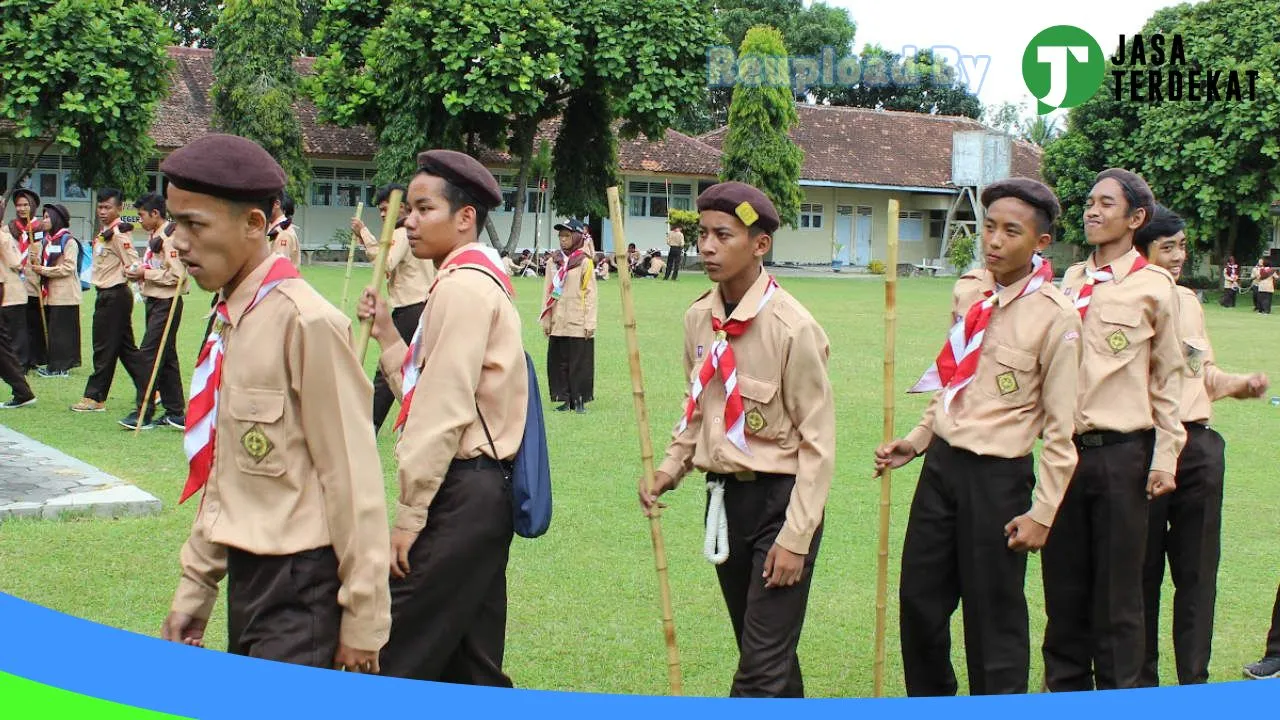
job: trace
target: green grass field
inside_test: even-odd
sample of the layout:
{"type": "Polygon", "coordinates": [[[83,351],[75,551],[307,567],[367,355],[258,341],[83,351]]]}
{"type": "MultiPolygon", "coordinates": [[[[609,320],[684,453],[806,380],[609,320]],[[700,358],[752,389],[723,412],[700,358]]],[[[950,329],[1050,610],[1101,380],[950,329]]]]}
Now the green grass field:
{"type": "MultiPolygon", "coordinates": [[[[617,280],[602,284],[595,401],[586,416],[549,413],[556,506],[551,532],[535,542],[516,538],[509,571],[508,671],[519,687],[617,693],[666,693],[665,655],[648,525],[638,509],[634,488],[640,468],[617,280]]],[[[186,471],[179,432],[159,428],[136,438],[115,423],[130,410],[133,388],[119,369],[106,414],[76,415],[67,408],[80,397],[89,366],[90,294],[84,307],[85,363],[69,380],[34,379],[39,405],[0,416],[3,423],[143,487],[163,501],[158,517],[119,520],[11,521],[0,523],[0,590],[64,612],[140,633],[157,634],[178,578],[178,554],[198,504],[175,505],[186,471]]],[[[882,433],[883,289],[877,280],[780,279],[807,306],[828,331],[832,348],[830,372],[837,400],[838,461],[801,649],[809,696],[871,696],[879,483],[871,479],[871,454],[882,433]]],[[[1280,485],[1276,480],[1275,408],[1265,402],[1224,401],[1216,407],[1216,424],[1228,441],[1228,471],[1213,680],[1238,679],[1241,665],[1260,656],[1276,588],[1280,485]]],[[[736,652],[712,567],[701,555],[703,492],[695,475],[669,499],[663,522],[686,695],[725,696],[736,664],[736,652]]],[[[681,314],[710,284],[694,273],[675,285],[648,280],[635,283],[640,343],[655,444],[661,449],[682,408],[681,314]]],[[[911,279],[901,282],[897,380],[901,392],[929,365],[947,328],[950,285],[947,280],[911,279]]],[[[1220,365],[1234,371],[1262,370],[1280,382],[1278,319],[1210,305],[1206,310],[1220,365]]],[[[889,695],[903,694],[897,639],[896,580],[902,536],[919,462],[894,475],[886,678],[889,695]]],[[[538,280],[516,280],[527,348],[541,365],[546,348],[535,318],[541,301],[538,280]]],[[[190,373],[209,302],[205,292],[191,295],[179,338],[183,374],[190,373]]],[[[1044,623],[1039,560],[1031,558],[1027,585],[1032,621],[1032,688],[1040,685],[1039,641],[1044,623]]],[[[308,266],[303,275],[338,303],[343,280],[341,267],[308,266]]],[[[900,434],[915,424],[926,398],[899,394],[896,426],[900,434]]],[[[388,422],[380,441],[389,500],[396,498],[393,441],[388,422]]],[[[1174,683],[1169,625],[1170,587],[1165,600],[1162,676],[1174,683]]],[[[225,609],[220,600],[210,629],[213,647],[223,648],[225,609]]],[[[957,613],[955,624],[957,673],[964,674],[957,613]]]]}

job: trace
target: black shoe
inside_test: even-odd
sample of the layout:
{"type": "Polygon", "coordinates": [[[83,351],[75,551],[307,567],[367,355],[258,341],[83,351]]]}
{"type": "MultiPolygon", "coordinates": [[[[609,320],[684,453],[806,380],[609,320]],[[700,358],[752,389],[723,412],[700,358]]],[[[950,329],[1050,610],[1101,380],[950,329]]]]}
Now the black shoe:
{"type": "Polygon", "coordinates": [[[1259,679],[1280,678],[1280,656],[1269,656],[1262,659],[1257,662],[1244,667],[1244,677],[1251,679],[1259,679]]]}
{"type": "MultiPolygon", "coordinates": [[[[126,417],[118,421],[120,425],[126,429],[131,430],[138,429],[138,412],[135,411],[126,417]]],[[[148,430],[153,429],[155,425],[153,416],[149,413],[141,426],[141,430],[148,430]]]]}
{"type": "Polygon", "coordinates": [[[167,425],[172,428],[185,431],[185,414],[167,414],[161,419],[161,423],[167,425]]]}
{"type": "Polygon", "coordinates": [[[586,412],[585,402],[581,401],[576,402],[578,403],[574,403],[572,407],[574,412],[577,414],[585,414],[586,412]]]}
{"type": "Polygon", "coordinates": [[[69,377],[69,372],[65,370],[61,371],[51,371],[46,368],[42,368],[37,371],[37,373],[40,377],[47,378],[65,378],[69,377]]]}
{"type": "Polygon", "coordinates": [[[567,411],[571,409],[570,403],[563,403],[555,408],[555,412],[563,412],[567,411]]]}
{"type": "Polygon", "coordinates": [[[0,409],[16,409],[30,406],[36,404],[37,400],[34,396],[24,400],[12,399],[4,403],[0,404],[0,409]]]}

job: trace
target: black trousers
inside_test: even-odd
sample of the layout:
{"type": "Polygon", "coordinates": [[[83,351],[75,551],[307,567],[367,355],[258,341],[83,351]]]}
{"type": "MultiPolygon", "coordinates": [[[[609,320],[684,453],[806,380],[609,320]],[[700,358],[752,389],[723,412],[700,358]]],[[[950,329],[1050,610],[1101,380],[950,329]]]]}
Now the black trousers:
{"type": "Polygon", "coordinates": [[[550,397],[551,401],[574,403],[584,403],[594,400],[594,339],[558,336],[552,335],[548,340],[547,368],[550,397]]]}
{"type": "Polygon", "coordinates": [[[432,503],[426,525],[409,551],[410,572],[405,579],[391,579],[392,623],[389,641],[380,654],[382,675],[459,684],[512,687],[512,682],[502,671],[507,613],[506,570],[513,533],[511,486],[499,464],[486,458],[473,461],[454,461],[432,503]]]}
{"type": "MultiPolygon", "coordinates": [[[[375,430],[375,434],[379,431],[395,401],[394,394],[380,369],[376,372],[373,382],[373,422],[375,430]]],[[[417,328],[425,302],[396,308],[391,313],[392,321],[398,332],[407,345],[410,341],[417,328]]]]}
{"type": "Polygon", "coordinates": [[[970,695],[1027,693],[1030,661],[1028,611],[1024,589],[1027,555],[1010,550],[1003,529],[1008,522],[1030,509],[1035,479],[1031,455],[1015,459],[979,456],[935,438],[929,446],[911,507],[903,550],[900,586],[900,634],[907,692],[909,696],[955,695],[959,688],[951,661],[951,617],[962,600],[970,695]]]}
{"type": "Polygon", "coordinates": [[[132,324],[133,296],[127,284],[97,290],[92,333],[94,370],[85,386],[84,397],[99,402],[106,402],[113,382],[117,360],[124,366],[136,388],[136,404],[141,405],[141,397],[149,377],[150,368],[136,346],[132,324]]]}
{"type": "Polygon", "coordinates": [[[673,280],[678,279],[679,272],[684,250],[683,247],[670,247],[668,255],[667,262],[664,274],[664,280],[669,279],[673,280]]]}
{"type": "Polygon", "coordinates": [[[185,414],[185,400],[176,345],[176,340],[180,327],[183,310],[183,300],[180,296],[173,298],[145,298],[146,329],[139,353],[147,373],[143,380],[143,390],[155,365],[171,304],[177,302],[168,336],[165,343],[155,383],[155,390],[159,392],[165,412],[170,415],[181,416],[185,414]]]}
{"type": "Polygon", "coordinates": [[[1271,314],[1272,303],[1273,297],[1273,293],[1260,291],[1257,294],[1257,303],[1258,311],[1264,314],[1271,314]]]}
{"type": "MultiPolygon", "coordinates": [[[[0,379],[10,386],[14,401],[21,402],[33,398],[34,394],[25,378],[25,370],[14,351],[12,337],[7,322],[11,314],[3,311],[0,315],[0,379]]],[[[25,312],[24,306],[18,306],[19,310],[25,312]]],[[[3,308],[7,311],[11,308],[3,308]]]]}
{"type": "Polygon", "coordinates": [[[339,644],[342,609],[338,600],[340,585],[337,556],[330,546],[283,556],[260,556],[233,548],[228,549],[228,652],[238,655],[322,668],[332,668],[339,644]]]}
{"type": "Polygon", "coordinates": [[[1236,306],[1236,299],[1239,291],[1233,288],[1224,289],[1224,291],[1221,302],[1222,307],[1231,308],[1236,306]]]}
{"type": "Polygon", "coordinates": [[[1148,506],[1145,489],[1154,443],[1154,431],[1146,431],[1137,440],[1098,447],[1080,447],[1078,465],[1061,504],[1043,554],[1043,574],[1047,622],[1043,646],[1046,685],[1051,692],[1137,687],[1144,651],[1142,576],[1147,532],[1148,506]]]}
{"type": "Polygon", "coordinates": [[[1276,601],[1273,607],[1273,612],[1272,621],[1268,636],[1266,645],[1265,656],[1270,657],[1280,657],[1280,589],[1278,589],[1276,601]]]}
{"type": "Polygon", "coordinates": [[[52,372],[66,371],[81,365],[81,346],[80,305],[55,306],[47,305],[45,310],[49,331],[49,343],[47,363],[47,369],[52,372]]]}
{"type": "Polygon", "coordinates": [[[24,370],[34,367],[29,361],[31,352],[27,324],[27,308],[25,304],[0,307],[0,319],[6,327],[9,335],[8,345],[20,367],[24,370]]]}
{"type": "Polygon", "coordinates": [[[1208,683],[1216,593],[1216,577],[1219,564],[1225,464],[1225,442],[1217,432],[1200,424],[1187,424],[1187,442],[1178,460],[1175,492],[1152,500],[1149,505],[1148,534],[1144,572],[1145,659],[1140,680],[1141,687],[1159,686],[1158,670],[1160,599],[1167,556],[1174,583],[1173,632],[1175,659],[1179,685],[1208,683]]]}
{"type": "Polygon", "coordinates": [[[48,351],[45,333],[45,325],[47,321],[47,309],[44,317],[41,312],[41,304],[39,298],[29,296],[26,308],[26,333],[27,353],[24,358],[24,366],[28,369],[46,365],[48,361],[48,351]]]}
{"type": "Polygon", "coordinates": [[[814,568],[821,542],[822,526],[815,534],[804,562],[805,568],[800,581],[793,586],[767,589],[762,575],[767,555],[784,523],[787,508],[795,481],[794,476],[757,475],[755,480],[741,483],[732,476],[708,474],[708,480],[725,480],[724,508],[728,526],[729,557],[715,568],[740,655],[730,692],[730,697],[804,697],[804,685],[797,649],[804,621],[814,568]]]}

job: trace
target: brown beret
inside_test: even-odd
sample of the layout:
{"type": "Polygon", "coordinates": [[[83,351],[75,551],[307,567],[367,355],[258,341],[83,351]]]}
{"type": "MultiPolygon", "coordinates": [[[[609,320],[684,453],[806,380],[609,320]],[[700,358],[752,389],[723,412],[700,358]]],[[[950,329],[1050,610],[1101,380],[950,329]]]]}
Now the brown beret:
{"type": "Polygon", "coordinates": [[[257,143],[242,137],[223,134],[210,134],[199,138],[170,154],[161,164],[159,168],[169,182],[180,189],[235,201],[254,201],[274,197],[284,190],[287,177],[278,162],[257,143]]]}
{"type": "Polygon", "coordinates": [[[13,191],[12,196],[15,201],[22,196],[26,196],[31,204],[33,213],[41,204],[41,200],[38,194],[34,191],[30,189],[21,187],[13,191]]]}
{"type": "Polygon", "coordinates": [[[1059,201],[1049,187],[1035,180],[1023,177],[1012,177],[1000,180],[985,187],[981,194],[981,202],[984,208],[989,208],[991,204],[1001,199],[1011,197],[1019,199],[1046,214],[1051,224],[1056,222],[1061,212],[1059,201]]]}
{"type": "Polygon", "coordinates": [[[502,204],[503,198],[499,185],[493,175],[479,161],[464,153],[448,150],[437,149],[423,152],[418,155],[418,162],[420,171],[439,177],[460,188],[488,211],[502,204]]]}
{"type": "Polygon", "coordinates": [[[779,215],[773,203],[763,192],[752,186],[743,183],[730,181],[719,183],[710,187],[697,198],[696,206],[699,211],[721,211],[736,217],[749,227],[754,226],[766,233],[773,233],[780,225],[779,215]]]}
{"type": "Polygon", "coordinates": [[[51,222],[58,227],[55,230],[69,227],[70,214],[65,205],[54,203],[44,205],[44,212],[48,215],[51,222]]]}
{"type": "Polygon", "coordinates": [[[1098,173],[1095,179],[1095,185],[1105,179],[1110,178],[1120,183],[1130,195],[1134,197],[1135,203],[1131,210],[1141,208],[1146,210],[1143,226],[1150,222],[1154,214],[1155,206],[1155,199],[1152,191],[1146,181],[1140,176],[1128,170],[1117,168],[1110,168],[1098,173]]]}

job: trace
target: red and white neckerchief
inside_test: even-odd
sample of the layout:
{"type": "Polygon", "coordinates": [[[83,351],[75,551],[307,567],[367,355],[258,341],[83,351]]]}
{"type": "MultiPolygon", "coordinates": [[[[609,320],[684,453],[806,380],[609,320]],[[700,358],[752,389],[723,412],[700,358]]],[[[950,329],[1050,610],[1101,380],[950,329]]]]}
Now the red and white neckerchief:
{"type": "Polygon", "coordinates": [[[751,320],[730,319],[723,322],[712,316],[712,329],[716,333],[714,342],[691,387],[684,414],[677,428],[677,434],[682,433],[687,429],[702,393],[712,378],[718,373],[726,389],[726,399],[724,413],[724,423],[727,439],[744,454],[750,455],[745,436],[745,419],[743,402],[737,382],[736,359],[729,340],[743,335],[780,286],[771,275],[751,320]]]}
{"type": "MultiPolygon", "coordinates": [[[[41,253],[41,264],[45,267],[49,267],[66,253],[66,244],[72,237],[69,229],[64,228],[55,232],[45,240],[41,253]]],[[[49,294],[49,286],[47,282],[41,279],[41,296],[47,299],[49,294]]]]}
{"type": "Polygon", "coordinates": [[[19,271],[20,276],[25,279],[25,274],[29,261],[28,253],[32,239],[32,226],[36,223],[33,221],[24,222],[20,219],[15,219],[15,226],[18,230],[18,236],[16,240],[19,252],[21,256],[19,271]]]}
{"type": "MultiPolygon", "coordinates": [[[[184,502],[203,487],[209,478],[213,464],[216,434],[216,420],[219,406],[224,350],[223,330],[229,322],[227,302],[222,297],[215,307],[216,321],[200,352],[197,366],[193,372],[184,441],[184,448],[189,461],[189,474],[179,502],[184,502]]],[[[284,280],[301,277],[296,268],[286,258],[277,258],[263,280],[262,284],[242,315],[246,316],[274,289],[284,280]]]]}
{"type": "MultiPolygon", "coordinates": [[[[998,301],[998,294],[989,290],[984,293],[985,299],[970,306],[964,317],[953,325],[943,346],[934,363],[908,392],[913,393],[933,392],[943,390],[943,409],[948,413],[952,401],[973,379],[981,355],[980,351],[987,327],[998,301]]],[[[1025,286],[1011,302],[1038,291],[1044,284],[1053,282],[1052,264],[1035,254],[1032,260],[1032,273],[1025,286]]]]}
{"type": "MultiPolygon", "coordinates": [[[[1114,280],[1114,275],[1111,264],[1094,271],[1084,269],[1088,279],[1080,289],[1073,305],[1078,311],[1082,320],[1084,319],[1090,304],[1093,291],[1096,284],[1114,280]]],[[[1129,273],[1134,273],[1148,265],[1147,259],[1138,254],[1129,273]]]]}
{"type": "MultiPolygon", "coordinates": [[[[401,378],[402,396],[400,409],[393,427],[393,431],[401,432],[408,418],[415,391],[420,377],[421,368],[416,361],[427,316],[425,307],[420,320],[407,349],[401,368],[401,378]]],[[[439,271],[428,292],[428,306],[431,293],[436,285],[445,275],[445,271],[451,268],[475,267],[491,275],[500,282],[508,297],[514,297],[515,291],[508,276],[483,249],[470,249],[459,253],[440,267],[439,271]]]]}
{"type": "Polygon", "coordinates": [[[540,315],[540,319],[546,317],[552,310],[554,306],[562,296],[568,272],[576,259],[581,259],[586,256],[582,246],[567,256],[562,251],[555,275],[550,278],[549,291],[540,315]]]}

